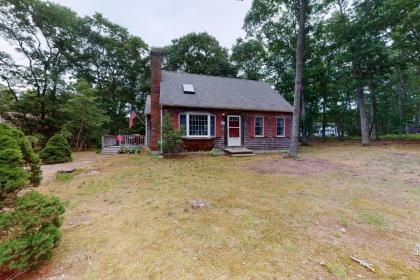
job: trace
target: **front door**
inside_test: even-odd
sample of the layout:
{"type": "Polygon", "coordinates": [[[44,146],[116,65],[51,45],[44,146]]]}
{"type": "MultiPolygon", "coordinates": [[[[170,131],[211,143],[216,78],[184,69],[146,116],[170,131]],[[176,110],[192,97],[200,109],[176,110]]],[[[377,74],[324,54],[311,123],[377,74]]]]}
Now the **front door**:
{"type": "Polygon", "coordinates": [[[228,126],[227,132],[228,132],[227,138],[228,146],[241,146],[241,117],[239,116],[234,115],[230,115],[227,120],[228,126]]]}

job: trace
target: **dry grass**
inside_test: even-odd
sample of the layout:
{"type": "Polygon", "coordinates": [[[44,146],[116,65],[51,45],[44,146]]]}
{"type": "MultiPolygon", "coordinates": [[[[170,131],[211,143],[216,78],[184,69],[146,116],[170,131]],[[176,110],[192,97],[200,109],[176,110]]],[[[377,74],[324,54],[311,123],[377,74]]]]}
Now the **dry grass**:
{"type": "Polygon", "coordinates": [[[415,244],[420,242],[420,148],[415,146],[405,147],[378,146],[365,148],[354,145],[319,146],[303,148],[301,155],[303,164],[322,162],[327,168],[304,168],[305,172],[290,172],[300,167],[292,159],[280,159],[278,155],[261,155],[251,158],[192,156],[164,160],[149,156],[119,155],[96,161],[72,178],[47,182],[39,189],[43,192],[56,195],[67,202],[62,242],[55,251],[52,261],[31,277],[38,278],[64,275],[64,279],[316,279],[361,279],[399,279],[420,279],[420,257],[413,255],[415,244]],[[188,204],[193,198],[210,201],[211,208],[200,211],[192,210],[188,204]],[[363,259],[373,264],[377,272],[373,274],[349,259],[350,255],[363,259]],[[282,166],[277,173],[266,164],[273,161],[282,166]],[[267,165],[268,172],[250,167],[267,165]]]}

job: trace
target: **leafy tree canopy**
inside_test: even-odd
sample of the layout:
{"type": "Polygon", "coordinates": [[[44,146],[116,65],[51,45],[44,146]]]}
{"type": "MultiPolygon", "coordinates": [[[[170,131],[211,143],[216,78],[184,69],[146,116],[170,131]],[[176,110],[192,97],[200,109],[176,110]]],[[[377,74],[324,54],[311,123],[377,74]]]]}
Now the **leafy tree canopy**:
{"type": "Polygon", "coordinates": [[[164,49],[164,68],[171,71],[181,71],[189,73],[223,76],[234,76],[235,72],[229,60],[228,50],[220,46],[220,45],[216,38],[204,32],[205,33],[191,33],[172,41],[172,44],[164,49]]]}

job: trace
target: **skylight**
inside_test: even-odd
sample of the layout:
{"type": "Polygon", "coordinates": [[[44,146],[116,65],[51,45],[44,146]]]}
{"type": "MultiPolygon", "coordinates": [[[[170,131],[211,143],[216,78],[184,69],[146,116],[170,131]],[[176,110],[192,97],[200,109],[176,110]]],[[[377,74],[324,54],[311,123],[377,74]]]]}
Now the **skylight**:
{"type": "Polygon", "coordinates": [[[194,94],[195,92],[194,88],[192,84],[183,84],[183,89],[184,93],[190,94],[194,94]]]}

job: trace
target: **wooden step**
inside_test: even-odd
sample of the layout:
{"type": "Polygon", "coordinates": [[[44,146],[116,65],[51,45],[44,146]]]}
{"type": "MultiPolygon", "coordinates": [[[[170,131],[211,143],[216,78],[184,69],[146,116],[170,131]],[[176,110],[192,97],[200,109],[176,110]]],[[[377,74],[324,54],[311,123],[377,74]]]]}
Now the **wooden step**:
{"type": "Polygon", "coordinates": [[[120,147],[116,146],[113,146],[109,147],[104,147],[102,150],[101,154],[104,155],[114,155],[119,153],[120,149],[120,147]]]}
{"type": "Polygon", "coordinates": [[[233,156],[233,155],[246,154],[253,154],[255,153],[251,150],[243,147],[236,147],[232,148],[225,148],[224,151],[233,156]]]}
{"type": "Polygon", "coordinates": [[[256,156],[256,154],[252,153],[247,153],[243,154],[232,154],[229,156],[234,157],[243,157],[256,156]]]}

